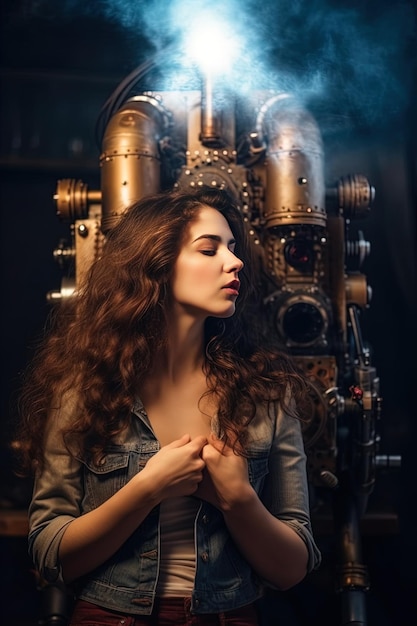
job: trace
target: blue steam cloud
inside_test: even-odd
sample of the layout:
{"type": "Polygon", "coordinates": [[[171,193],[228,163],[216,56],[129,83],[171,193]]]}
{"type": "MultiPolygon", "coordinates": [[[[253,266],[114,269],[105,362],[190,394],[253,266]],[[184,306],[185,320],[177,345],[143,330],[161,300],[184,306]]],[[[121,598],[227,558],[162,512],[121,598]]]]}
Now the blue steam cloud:
{"type": "MultiPolygon", "coordinates": [[[[288,91],[325,111],[360,124],[377,125],[402,114],[409,105],[411,85],[416,69],[416,20],[412,1],[373,0],[368,2],[327,0],[212,0],[108,0],[89,2],[82,0],[35,0],[25,4],[27,12],[48,18],[85,16],[98,18],[126,29],[129,34],[137,34],[138,47],[145,40],[154,51],[163,51],[169,44],[171,52],[162,63],[166,88],[185,88],[190,86],[189,61],[184,53],[184,35],[190,23],[209,12],[220,21],[228,23],[244,43],[240,57],[235,60],[229,82],[239,94],[265,88],[288,91]],[[172,53],[172,45],[178,51],[172,53]]],[[[138,51],[132,50],[132,67],[135,62],[134,58],[138,51]]],[[[213,46],[219,45],[214,32],[213,46]]]]}

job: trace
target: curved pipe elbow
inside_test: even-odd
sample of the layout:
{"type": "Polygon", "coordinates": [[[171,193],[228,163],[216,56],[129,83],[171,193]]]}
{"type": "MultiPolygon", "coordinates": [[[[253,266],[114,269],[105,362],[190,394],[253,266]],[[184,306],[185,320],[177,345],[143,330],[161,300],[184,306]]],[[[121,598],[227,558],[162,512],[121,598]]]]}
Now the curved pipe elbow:
{"type": "Polygon", "coordinates": [[[268,228],[298,224],[325,226],[326,222],[323,153],[321,134],[314,118],[295,98],[285,93],[280,93],[267,100],[259,111],[257,122],[257,133],[263,138],[266,145],[266,162],[267,186],[264,217],[268,228]]]}
{"type": "Polygon", "coordinates": [[[159,192],[160,186],[160,162],[159,141],[167,126],[167,114],[157,99],[148,95],[131,98],[118,110],[110,120],[103,137],[102,152],[100,158],[102,198],[102,229],[105,233],[115,225],[126,208],[146,195],[159,192]]]}

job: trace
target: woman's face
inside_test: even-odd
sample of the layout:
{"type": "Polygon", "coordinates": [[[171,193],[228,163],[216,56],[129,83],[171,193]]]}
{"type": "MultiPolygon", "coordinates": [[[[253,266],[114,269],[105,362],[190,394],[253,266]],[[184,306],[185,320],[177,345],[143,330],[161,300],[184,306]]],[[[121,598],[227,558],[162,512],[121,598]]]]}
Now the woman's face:
{"type": "Polygon", "coordinates": [[[243,263],[234,253],[235,241],[227,221],[223,215],[214,208],[204,206],[199,211],[196,217],[191,223],[185,235],[185,239],[175,264],[172,282],[172,289],[173,297],[179,311],[195,317],[205,318],[209,316],[224,318],[233,315],[240,285],[237,273],[243,268],[243,263]]]}

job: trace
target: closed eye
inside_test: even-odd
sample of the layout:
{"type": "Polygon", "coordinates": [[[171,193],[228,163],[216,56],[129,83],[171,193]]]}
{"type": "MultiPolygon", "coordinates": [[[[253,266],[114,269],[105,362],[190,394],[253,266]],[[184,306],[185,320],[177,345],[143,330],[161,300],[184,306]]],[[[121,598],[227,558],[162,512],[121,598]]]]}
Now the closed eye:
{"type": "Polygon", "coordinates": [[[209,250],[200,250],[201,253],[208,256],[214,256],[216,254],[216,250],[211,249],[209,250]]]}

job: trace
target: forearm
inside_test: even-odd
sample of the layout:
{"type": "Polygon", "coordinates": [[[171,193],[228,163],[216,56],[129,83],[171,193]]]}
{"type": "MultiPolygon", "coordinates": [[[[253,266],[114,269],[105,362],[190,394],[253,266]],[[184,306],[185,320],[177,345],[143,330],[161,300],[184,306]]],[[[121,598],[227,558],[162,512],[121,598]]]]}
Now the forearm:
{"type": "Polygon", "coordinates": [[[307,573],[308,551],[304,542],[301,538],[290,526],[273,516],[265,507],[253,489],[249,485],[238,501],[223,511],[225,522],[237,546],[258,575],[276,587],[283,590],[290,588],[302,580],[307,573]]]}
{"type": "Polygon", "coordinates": [[[158,503],[158,498],[149,487],[145,475],[138,474],[135,478],[128,483],[114,495],[97,508],[75,519],[68,526],[60,543],[59,556],[65,582],[69,583],[92,570],[104,562],[116,552],[158,503]]]}
{"type": "Polygon", "coordinates": [[[92,570],[113,555],[131,535],[156,505],[166,498],[193,494],[202,478],[204,463],[200,456],[202,448],[206,441],[206,437],[197,437],[191,441],[189,434],[162,448],[147,462],[146,466],[123,487],[97,508],[73,520],[64,532],[59,549],[59,557],[65,582],[69,582],[92,570]]]}

